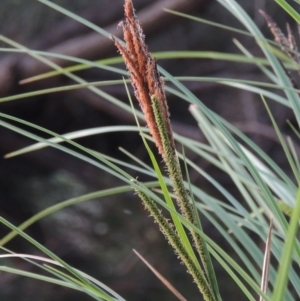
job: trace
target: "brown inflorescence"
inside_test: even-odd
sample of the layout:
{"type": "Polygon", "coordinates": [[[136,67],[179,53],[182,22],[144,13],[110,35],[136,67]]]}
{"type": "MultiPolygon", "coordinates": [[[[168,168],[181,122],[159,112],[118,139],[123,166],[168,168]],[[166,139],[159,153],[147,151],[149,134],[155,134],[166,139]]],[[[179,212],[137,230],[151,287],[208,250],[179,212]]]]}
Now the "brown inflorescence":
{"type": "Polygon", "coordinates": [[[160,153],[164,158],[164,153],[160,135],[156,123],[152,108],[152,104],[151,97],[154,95],[159,100],[162,112],[167,126],[171,141],[173,141],[169,116],[164,89],[164,85],[163,81],[159,75],[155,59],[151,55],[145,43],[145,38],[141,27],[138,20],[136,18],[131,0],[125,0],[125,20],[119,24],[123,29],[126,46],[123,46],[119,41],[114,40],[115,44],[123,57],[127,68],[131,76],[131,82],[135,92],[136,97],[139,102],[152,136],[154,139],[160,153]]]}

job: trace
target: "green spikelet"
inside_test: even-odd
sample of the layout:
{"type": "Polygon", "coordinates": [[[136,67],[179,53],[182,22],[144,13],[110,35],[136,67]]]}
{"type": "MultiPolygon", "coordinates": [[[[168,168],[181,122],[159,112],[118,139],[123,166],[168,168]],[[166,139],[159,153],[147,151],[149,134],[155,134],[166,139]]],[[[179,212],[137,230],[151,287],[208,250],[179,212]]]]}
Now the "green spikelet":
{"type": "MultiPolygon", "coordinates": [[[[192,259],[187,252],[178,235],[174,230],[172,225],[166,219],[159,208],[157,207],[156,203],[143,192],[141,190],[135,189],[136,193],[140,198],[147,209],[153,217],[155,221],[159,226],[161,231],[165,236],[170,245],[171,245],[175,252],[186,266],[188,271],[193,278],[199,289],[203,295],[205,301],[215,301],[212,293],[211,288],[206,279],[202,271],[198,269],[192,259]]],[[[135,180],[132,180],[137,184],[139,183],[135,180]]]]}
{"type": "MultiPolygon", "coordinates": [[[[170,179],[172,180],[176,197],[177,203],[182,213],[187,220],[196,226],[195,215],[196,213],[191,203],[190,203],[188,194],[185,188],[181,170],[178,158],[176,153],[172,135],[170,129],[166,126],[169,124],[166,120],[167,116],[163,115],[164,110],[162,109],[160,100],[154,95],[151,96],[152,106],[156,123],[161,139],[164,151],[163,157],[166,164],[170,179]]],[[[206,261],[204,246],[205,243],[201,237],[194,231],[190,230],[193,240],[200,257],[207,277],[208,277],[208,269],[206,261]]]]}

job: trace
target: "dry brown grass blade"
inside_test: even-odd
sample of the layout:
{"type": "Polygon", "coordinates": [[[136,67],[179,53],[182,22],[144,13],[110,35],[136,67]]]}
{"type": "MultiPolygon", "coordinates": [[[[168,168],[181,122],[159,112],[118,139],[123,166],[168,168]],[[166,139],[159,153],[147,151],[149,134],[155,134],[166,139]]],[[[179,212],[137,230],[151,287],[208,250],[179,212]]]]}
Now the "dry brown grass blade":
{"type": "Polygon", "coordinates": [[[143,262],[154,274],[174,295],[181,301],[187,301],[174,287],[171,283],[162,276],[149,262],[144,258],[134,249],[133,250],[134,252],[143,262]]]}
{"type": "MultiPolygon", "coordinates": [[[[267,292],[269,277],[270,258],[271,252],[270,254],[271,248],[271,240],[273,225],[273,220],[271,219],[270,223],[269,230],[266,243],[265,250],[263,266],[262,271],[261,290],[265,293],[267,292]]],[[[261,295],[259,301],[264,301],[263,297],[261,295]]]]}

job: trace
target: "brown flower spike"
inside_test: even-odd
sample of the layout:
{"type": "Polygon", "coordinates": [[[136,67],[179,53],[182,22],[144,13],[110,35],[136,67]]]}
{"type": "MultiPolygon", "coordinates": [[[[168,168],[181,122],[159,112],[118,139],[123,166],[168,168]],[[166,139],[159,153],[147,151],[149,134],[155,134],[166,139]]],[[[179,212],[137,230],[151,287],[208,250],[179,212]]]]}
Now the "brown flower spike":
{"type": "Polygon", "coordinates": [[[158,148],[160,154],[165,157],[162,143],[160,135],[156,125],[155,119],[152,107],[152,102],[151,97],[154,96],[158,99],[160,105],[160,109],[163,115],[164,121],[167,126],[170,141],[174,141],[172,135],[167,104],[164,89],[164,85],[163,81],[160,77],[157,69],[156,60],[151,55],[145,43],[145,38],[143,34],[142,29],[134,13],[134,9],[131,0],[125,0],[125,20],[119,24],[123,28],[126,47],[116,40],[114,40],[115,44],[119,50],[123,57],[127,68],[131,75],[131,80],[135,93],[145,117],[148,126],[158,148]]]}
{"type": "MultiPolygon", "coordinates": [[[[273,17],[269,16],[265,11],[259,10],[260,14],[263,16],[267,23],[275,39],[275,42],[278,43],[282,51],[291,58],[294,62],[299,64],[300,62],[300,58],[297,47],[296,42],[289,24],[287,22],[287,38],[285,35],[278,26],[272,18],[273,17]]],[[[295,89],[299,89],[298,85],[294,78],[289,70],[288,70],[282,65],[293,86],[295,89]]],[[[298,73],[300,76],[300,71],[298,68],[298,73]]]]}
{"type": "Polygon", "coordinates": [[[279,44],[281,48],[282,51],[287,54],[290,58],[296,62],[300,63],[299,57],[297,54],[297,46],[289,24],[287,22],[287,27],[288,37],[285,36],[285,35],[278,26],[272,18],[267,13],[262,10],[259,10],[259,13],[263,16],[267,23],[275,39],[275,42],[279,44]]]}

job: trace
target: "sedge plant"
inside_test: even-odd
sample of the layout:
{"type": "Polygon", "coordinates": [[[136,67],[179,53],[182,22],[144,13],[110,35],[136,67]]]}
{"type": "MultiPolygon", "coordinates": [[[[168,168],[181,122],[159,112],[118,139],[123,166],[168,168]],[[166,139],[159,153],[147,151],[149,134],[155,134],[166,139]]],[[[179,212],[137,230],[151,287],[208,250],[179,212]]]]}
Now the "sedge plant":
{"type": "MultiPolygon", "coordinates": [[[[50,277],[2,266],[0,270],[49,282],[83,292],[96,300],[124,300],[122,297],[97,280],[69,265],[53,253],[24,232],[27,227],[47,216],[74,204],[113,194],[135,191],[160,228],[172,248],[191,275],[200,292],[199,299],[212,301],[234,299],[234,296],[223,296],[218,287],[220,279],[214,270],[213,261],[217,261],[234,281],[244,295],[246,300],[254,300],[291,301],[298,300],[300,296],[300,281],[296,268],[300,263],[300,245],[297,237],[300,211],[299,166],[298,155],[291,139],[286,142],[272,114],[272,101],[291,109],[297,122],[294,131],[299,137],[300,109],[299,90],[293,81],[288,70],[299,70],[298,52],[291,34],[286,39],[274,21],[265,12],[261,12],[275,35],[275,44],[266,39],[252,20],[236,0],[217,0],[221,5],[232,13],[247,29],[238,32],[252,37],[261,49],[264,57],[255,57],[237,41],[234,41],[242,54],[231,55],[213,52],[165,52],[151,55],[146,45],[142,29],[135,15],[132,0],[125,0],[125,19],[122,23],[125,44],[117,38],[113,38],[129,72],[131,82],[142,111],[137,110],[101,90],[98,86],[127,83],[128,72],[113,65],[122,61],[120,57],[94,62],[32,50],[2,36],[1,40],[12,47],[0,50],[26,53],[54,69],[53,72],[26,80],[26,82],[62,74],[76,81],[77,85],[1,98],[0,102],[11,101],[40,94],[72,89],[86,88],[125,110],[134,113],[137,119],[145,119],[148,129],[137,126],[109,127],[84,130],[72,133],[58,134],[36,125],[0,112],[0,125],[37,141],[38,143],[6,155],[7,158],[51,146],[78,158],[122,180],[126,185],[96,192],[71,199],[45,209],[17,227],[1,217],[0,221],[13,231],[1,239],[3,257],[20,257],[48,272],[50,277]],[[248,137],[219,115],[212,111],[184,85],[184,81],[213,81],[239,89],[248,90],[261,96],[292,172],[293,179],[266,153],[248,137]],[[223,78],[175,77],[157,65],[155,58],[214,58],[255,64],[267,78],[269,82],[260,82],[223,78]],[[129,164],[85,147],[73,140],[77,138],[119,131],[134,131],[141,134],[152,163],[149,167],[128,152],[122,151],[137,163],[129,164]],[[190,103],[190,112],[209,143],[205,144],[177,134],[172,130],[165,90],[190,103]],[[176,142],[213,165],[228,176],[240,194],[240,200],[187,156],[176,151],[176,142]],[[120,80],[95,83],[88,83],[72,72],[96,66],[120,74],[120,80]],[[23,236],[49,258],[14,253],[3,246],[17,235],[23,236]],[[239,264],[202,230],[199,212],[217,229],[243,264],[239,264]],[[184,180],[181,160],[186,167],[196,172],[208,181],[222,196],[222,200],[211,195],[202,188],[184,180]],[[153,182],[142,183],[132,177],[125,169],[125,167],[153,177],[153,182]],[[153,141],[163,159],[167,176],[161,171],[149,145],[153,141]],[[63,69],[49,60],[49,56],[67,59],[78,65],[63,69]],[[266,244],[265,250],[260,249],[252,234],[266,244]],[[37,130],[50,135],[52,139],[46,139],[36,134],[37,130]],[[280,90],[282,94],[271,92],[269,88],[280,90]],[[34,129],[34,134],[24,127],[34,129]],[[61,141],[72,147],[60,145],[61,141]],[[290,218],[284,216],[288,211],[290,218]]],[[[47,0],[37,0],[109,37],[109,33],[47,0]]],[[[169,10],[173,14],[233,31],[237,29],[169,10]]],[[[288,10],[297,21],[300,17],[295,11],[288,10]]],[[[285,1],[277,1],[288,9],[285,1]]]]}

